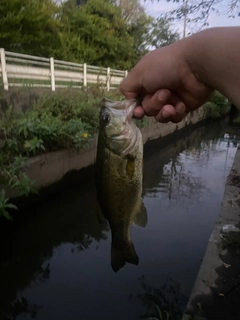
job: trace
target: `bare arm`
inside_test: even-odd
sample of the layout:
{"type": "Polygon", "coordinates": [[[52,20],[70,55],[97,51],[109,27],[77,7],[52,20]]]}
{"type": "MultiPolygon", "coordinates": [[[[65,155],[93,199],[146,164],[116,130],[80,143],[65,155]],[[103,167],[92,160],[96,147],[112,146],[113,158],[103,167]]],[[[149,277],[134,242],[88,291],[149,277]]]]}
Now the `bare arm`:
{"type": "Polygon", "coordinates": [[[191,56],[188,57],[188,62],[191,68],[196,74],[200,81],[208,86],[218,90],[233,102],[237,106],[240,108],[240,27],[223,27],[219,28],[214,28],[203,31],[193,36],[190,40],[193,46],[191,56]]]}
{"type": "Polygon", "coordinates": [[[142,101],[141,105],[135,109],[135,117],[141,117],[145,114],[149,116],[154,116],[158,121],[163,122],[171,121],[176,122],[181,121],[184,116],[190,111],[197,109],[207,100],[214,89],[218,90],[231,100],[240,109],[240,27],[224,27],[222,28],[214,28],[205,30],[187,38],[176,42],[169,46],[152,51],[142,58],[138,63],[131,71],[120,87],[121,92],[128,98],[140,97],[142,101]]]}

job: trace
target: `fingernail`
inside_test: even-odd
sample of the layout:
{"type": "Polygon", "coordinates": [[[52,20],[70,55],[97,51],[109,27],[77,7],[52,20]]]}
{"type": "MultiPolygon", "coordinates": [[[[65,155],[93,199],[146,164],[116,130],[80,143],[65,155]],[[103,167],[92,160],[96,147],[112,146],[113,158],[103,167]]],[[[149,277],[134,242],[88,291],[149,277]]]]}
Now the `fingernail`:
{"type": "Polygon", "coordinates": [[[168,118],[169,117],[169,113],[167,111],[163,110],[162,113],[162,117],[164,118],[168,118]]]}
{"type": "Polygon", "coordinates": [[[168,92],[166,90],[162,89],[163,90],[159,90],[158,96],[158,100],[161,101],[165,101],[166,100],[168,96],[168,92]]]}
{"type": "Polygon", "coordinates": [[[185,110],[185,105],[182,103],[180,103],[176,105],[175,109],[177,113],[183,113],[185,110]]]}

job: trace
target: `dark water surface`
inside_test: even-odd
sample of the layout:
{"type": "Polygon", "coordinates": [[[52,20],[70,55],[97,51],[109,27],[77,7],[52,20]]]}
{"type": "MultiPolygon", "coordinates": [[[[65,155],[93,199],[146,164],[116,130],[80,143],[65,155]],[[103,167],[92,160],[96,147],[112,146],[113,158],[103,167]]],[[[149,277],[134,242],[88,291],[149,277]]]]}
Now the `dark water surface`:
{"type": "Polygon", "coordinates": [[[171,313],[170,320],[180,319],[193,285],[220,207],[226,180],[232,165],[238,142],[236,136],[227,134],[222,122],[208,125],[187,133],[185,137],[163,148],[160,140],[148,144],[145,149],[143,192],[143,200],[148,213],[148,225],[144,228],[132,226],[131,233],[133,242],[140,261],[138,266],[128,264],[117,273],[113,272],[110,265],[111,234],[107,223],[99,224],[96,214],[96,190],[92,180],[63,192],[50,201],[33,208],[29,218],[20,224],[2,243],[6,257],[0,268],[0,319],[15,319],[20,320],[34,318],[40,320],[94,320],[99,319],[130,320],[139,319],[156,314],[152,301],[171,313]]]}

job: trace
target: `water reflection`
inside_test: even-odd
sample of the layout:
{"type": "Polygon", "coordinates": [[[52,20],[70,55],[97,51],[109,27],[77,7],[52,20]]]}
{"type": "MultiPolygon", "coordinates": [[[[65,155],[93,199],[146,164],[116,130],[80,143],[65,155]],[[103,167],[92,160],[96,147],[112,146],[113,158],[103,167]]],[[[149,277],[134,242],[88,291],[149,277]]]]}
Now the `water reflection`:
{"type": "Polygon", "coordinates": [[[172,279],[168,279],[161,287],[152,286],[148,284],[146,280],[144,275],[139,278],[139,282],[141,286],[143,292],[137,296],[144,305],[146,309],[146,313],[140,317],[144,319],[148,319],[154,317],[158,319],[158,315],[157,308],[159,308],[162,314],[162,320],[169,319],[180,320],[182,315],[182,309],[178,306],[182,304],[179,300],[186,301],[186,297],[181,294],[180,284],[172,279]]]}
{"type": "Polygon", "coordinates": [[[71,244],[68,251],[74,254],[89,249],[91,245],[95,245],[95,250],[98,249],[98,243],[102,240],[106,240],[109,228],[106,222],[99,225],[96,214],[96,195],[91,185],[84,185],[80,189],[67,191],[58,198],[48,203],[44,204],[39,208],[35,208],[31,219],[31,212],[29,212],[29,219],[19,226],[17,230],[5,235],[4,240],[4,245],[1,249],[1,258],[5,256],[5,261],[0,262],[0,281],[1,285],[0,290],[0,319],[6,317],[4,310],[9,310],[9,304],[12,310],[16,310],[9,319],[15,319],[19,311],[32,313],[34,308],[34,315],[38,308],[34,305],[30,307],[22,304],[22,290],[32,282],[38,285],[51,278],[51,259],[55,254],[55,248],[57,248],[62,244],[67,243],[71,244]]]}
{"type": "Polygon", "coordinates": [[[2,309],[0,315],[1,315],[1,319],[6,320],[13,320],[17,318],[20,315],[24,313],[25,314],[29,314],[32,319],[35,318],[36,318],[37,312],[41,307],[34,304],[32,305],[25,297],[21,297],[17,299],[11,304],[7,308],[5,304],[2,309]]]}
{"type": "Polygon", "coordinates": [[[96,215],[97,199],[93,180],[80,186],[65,191],[60,195],[29,212],[19,225],[6,234],[2,231],[0,238],[2,244],[0,255],[0,320],[27,320],[33,317],[38,320],[67,319],[76,320],[83,319],[94,320],[100,318],[120,320],[131,320],[154,314],[154,306],[150,305],[152,300],[164,309],[176,314],[184,309],[187,298],[190,293],[221,203],[225,182],[233,161],[238,141],[236,133],[225,132],[224,126],[218,123],[215,129],[212,125],[193,131],[170,145],[162,147],[161,140],[155,142],[153,148],[145,147],[143,190],[143,201],[148,213],[148,223],[144,230],[136,228],[133,224],[130,228],[132,240],[140,261],[138,267],[128,264],[118,273],[112,272],[110,265],[111,231],[106,220],[100,224],[96,215]]]}
{"type": "MultiPolygon", "coordinates": [[[[173,204],[177,204],[186,198],[197,202],[201,201],[203,193],[211,191],[202,178],[202,176],[196,171],[202,168],[207,168],[212,159],[213,155],[223,155],[227,162],[228,156],[225,143],[227,140],[227,148],[232,147],[236,148],[238,141],[236,137],[232,137],[224,133],[224,122],[212,125],[211,130],[209,126],[201,128],[191,133],[191,135],[185,137],[166,147],[160,152],[151,153],[150,157],[146,157],[144,164],[147,174],[144,175],[143,186],[143,194],[148,197],[165,196],[170,200],[174,200],[173,204]]],[[[223,174],[225,174],[226,166],[223,169],[223,174]]]]}

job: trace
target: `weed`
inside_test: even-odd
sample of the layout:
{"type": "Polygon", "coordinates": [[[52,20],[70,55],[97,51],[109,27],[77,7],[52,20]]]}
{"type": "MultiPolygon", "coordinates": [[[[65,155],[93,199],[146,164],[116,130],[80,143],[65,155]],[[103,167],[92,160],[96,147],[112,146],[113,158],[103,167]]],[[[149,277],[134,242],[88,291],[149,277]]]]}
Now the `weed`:
{"type": "Polygon", "coordinates": [[[152,301],[152,302],[156,308],[156,310],[157,308],[158,318],[154,317],[149,317],[148,320],[165,320],[163,319],[169,320],[170,318],[169,319],[169,314],[165,309],[164,311],[165,317],[164,317],[162,312],[158,305],[156,304],[152,301]]]}
{"type": "Polygon", "coordinates": [[[9,209],[13,209],[17,210],[17,207],[14,205],[8,202],[9,200],[6,196],[5,189],[2,189],[0,192],[0,217],[2,216],[9,220],[12,220],[12,218],[8,212],[7,210],[9,209]]]}

